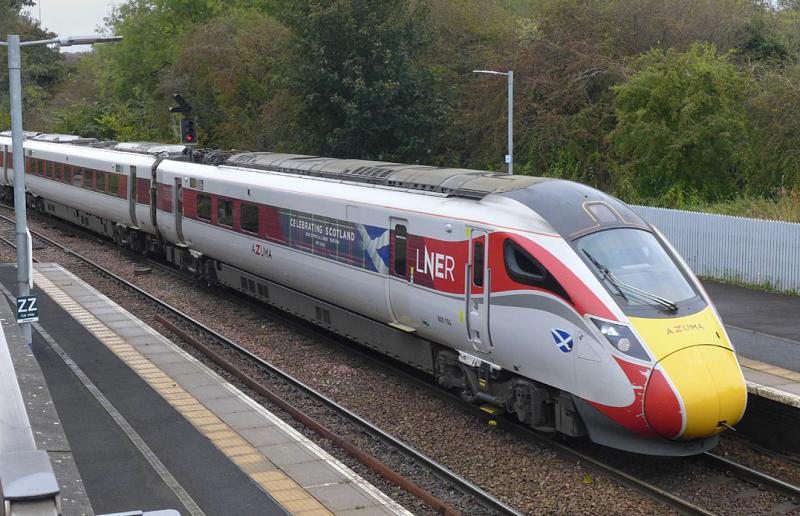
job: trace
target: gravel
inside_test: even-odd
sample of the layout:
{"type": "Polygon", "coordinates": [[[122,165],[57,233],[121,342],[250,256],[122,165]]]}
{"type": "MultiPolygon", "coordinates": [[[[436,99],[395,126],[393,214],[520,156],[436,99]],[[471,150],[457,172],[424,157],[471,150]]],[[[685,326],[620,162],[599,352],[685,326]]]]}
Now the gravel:
{"type": "MultiPolygon", "coordinates": [[[[214,288],[187,281],[155,268],[150,274],[134,276],[135,261],[109,244],[53,229],[49,223],[31,222],[32,228],[64,244],[164,300],[298,378],[525,513],[611,513],[662,514],[667,511],[663,506],[575,463],[565,461],[550,450],[533,445],[501,429],[489,425],[453,404],[347,351],[344,347],[285,326],[271,317],[269,311],[214,288]]],[[[749,486],[689,459],[659,460],[587,446],[591,450],[644,478],[721,513],[760,512],[777,506],[783,499],[771,493],[749,491],[749,486]]],[[[92,273],[81,277],[155,328],[153,307],[123,288],[92,273]]],[[[368,472],[328,444],[323,446],[414,512],[430,512],[426,508],[368,472]]],[[[44,248],[35,253],[40,260],[57,262],[76,272],[81,267],[58,250],[44,248]]],[[[404,464],[413,479],[426,487],[438,485],[406,461],[396,460],[390,465],[404,464]]],[[[347,435],[368,450],[377,449],[374,441],[355,430],[347,435]]],[[[335,416],[310,408],[314,417],[327,424],[335,416]]],[[[265,384],[291,399],[292,395],[268,378],[262,378],[265,384]]],[[[787,478],[798,478],[795,465],[785,467],[787,478]]],[[[478,511],[476,507],[462,505],[457,508],[472,515],[478,511]]],[[[8,256],[8,249],[2,249],[2,256],[8,256]]]]}

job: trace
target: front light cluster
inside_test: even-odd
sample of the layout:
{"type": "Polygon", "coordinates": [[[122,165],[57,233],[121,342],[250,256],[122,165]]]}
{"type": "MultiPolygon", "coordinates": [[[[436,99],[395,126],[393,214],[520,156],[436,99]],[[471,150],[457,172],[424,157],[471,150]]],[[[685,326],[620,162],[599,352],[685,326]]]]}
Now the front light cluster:
{"type": "Polygon", "coordinates": [[[651,361],[651,358],[647,352],[628,326],[609,322],[591,318],[592,321],[612,346],[624,354],[640,360],[651,361]]]}

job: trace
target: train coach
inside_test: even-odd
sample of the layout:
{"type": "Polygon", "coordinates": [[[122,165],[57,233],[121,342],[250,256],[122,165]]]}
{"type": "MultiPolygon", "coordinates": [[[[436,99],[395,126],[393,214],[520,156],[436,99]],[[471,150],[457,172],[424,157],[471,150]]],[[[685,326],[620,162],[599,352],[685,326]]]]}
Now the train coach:
{"type": "MultiPolygon", "coordinates": [[[[624,203],[593,188],[563,180],[434,167],[261,152],[226,154],[198,151],[178,145],[100,142],[75,136],[28,134],[24,146],[28,202],[33,208],[99,233],[134,251],[156,255],[210,283],[223,285],[274,305],[431,374],[442,385],[491,410],[509,412],[534,429],[590,439],[604,445],[645,454],[690,456],[715,446],[719,433],[739,422],[746,407],[746,388],[736,355],[715,308],[697,279],[665,238],[624,203]]],[[[9,133],[0,133],[1,185],[10,197],[14,180],[9,133]]]]}

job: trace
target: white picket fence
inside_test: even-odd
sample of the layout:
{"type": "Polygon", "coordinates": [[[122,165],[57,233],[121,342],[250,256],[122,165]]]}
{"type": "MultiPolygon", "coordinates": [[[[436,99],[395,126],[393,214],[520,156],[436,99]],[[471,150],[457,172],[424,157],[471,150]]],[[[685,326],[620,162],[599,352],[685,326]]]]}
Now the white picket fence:
{"type": "Polygon", "coordinates": [[[780,290],[800,292],[800,224],[787,222],[756,219],[633,205],[633,209],[662,232],[682,255],[697,275],[736,281],[757,285],[767,285],[780,290]]]}

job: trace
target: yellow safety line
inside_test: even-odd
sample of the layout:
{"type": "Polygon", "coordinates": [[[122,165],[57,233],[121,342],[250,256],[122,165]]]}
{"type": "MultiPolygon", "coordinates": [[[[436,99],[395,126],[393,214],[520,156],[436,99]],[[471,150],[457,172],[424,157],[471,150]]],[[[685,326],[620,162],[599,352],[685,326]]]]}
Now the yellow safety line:
{"type": "Polygon", "coordinates": [[[48,295],[151,386],[158,393],[204,435],[225,455],[291,513],[305,516],[332,515],[330,511],[292,479],[269,462],[265,456],[170,377],[116,333],[38,271],[34,271],[35,283],[48,295]]]}
{"type": "Polygon", "coordinates": [[[800,382],[800,372],[793,371],[760,361],[739,356],[739,362],[743,367],[759,371],[795,382],[800,382]]]}

